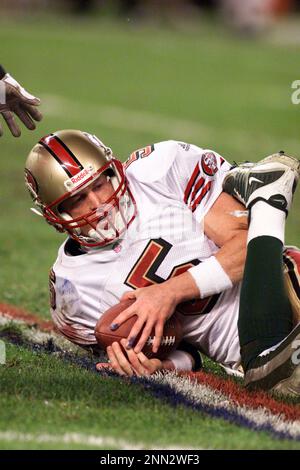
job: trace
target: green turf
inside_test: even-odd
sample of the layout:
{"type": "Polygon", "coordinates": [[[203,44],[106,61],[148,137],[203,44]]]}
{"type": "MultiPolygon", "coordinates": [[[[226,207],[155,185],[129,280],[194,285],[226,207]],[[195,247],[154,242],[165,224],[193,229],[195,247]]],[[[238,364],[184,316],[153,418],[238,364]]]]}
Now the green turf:
{"type": "MultiPolygon", "coordinates": [[[[1,215],[0,250],[1,273],[0,282],[0,301],[21,306],[44,317],[48,316],[47,275],[63,237],[29,212],[30,200],[23,186],[22,169],[27,153],[41,135],[62,128],[81,128],[97,134],[123,159],[134,149],[155,141],[171,138],[190,141],[203,147],[213,148],[231,161],[254,160],[281,149],[299,156],[300,107],[291,104],[291,83],[299,77],[299,46],[276,46],[263,41],[240,41],[226,33],[222,29],[203,22],[189,29],[142,27],[98,18],[79,21],[62,16],[25,19],[17,21],[0,18],[1,63],[31,91],[44,97],[44,120],[33,134],[25,130],[21,139],[14,139],[7,133],[0,139],[1,151],[0,165],[1,185],[0,211],[1,215]],[[134,117],[136,112],[144,113],[140,119],[134,117]]],[[[142,439],[146,442],[171,443],[218,448],[258,447],[296,447],[219,422],[215,422],[183,410],[173,411],[123,384],[116,389],[115,383],[108,380],[102,382],[92,374],[12,347],[9,351],[11,367],[0,367],[2,395],[0,427],[17,430],[59,432],[67,431],[109,433],[131,440],[142,439]],[[50,400],[53,406],[46,407],[44,400],[50,400]],[[129,401],[127,408],[121,403],[123,399],[129,401]],[[121,409],[122,422],[116,418],[121,409]],[[150,419],[150,407],[156,419],[150,419]]],[[[287,224],[287,243],[300,245],[300,195],[298,190],[287,224]]]]}
{"type": "MultiPolygon", "coordinates": [[[[140,386],[132,387],[131,383],[115,378],[101,378],[92,372],[86,371],[43,353],[38,354],[19,347],[8,345],[6,366],[1,366],[0,371],[1,394],[0,399],[0,431],[13,431],[23,433],[61,435],[68,432],[112,437],[136,444],[141,442],[148,446],[158,445],[163,447],[172,445],[205,448],[236,448],[269,448],[294,449],[299,448],[299,444],[286,441],[278,441],[263,433],[257,434],[219,420],[213,420],[202,414],[180,407],[174,409],[154,398],[145,392],[141,393],[140,386]]],[[[25,444],[10,442],[9,447],[18,448],[25,444]]],[[[59,448],[59,443],[48,445],[44,442],[44,446],[59,448]]],[[[0,442],[0,447],[8,447],[8,443],[0,442]]],[[[40,448],[39,444],[30,443],[35,448],[40,448]]]]}

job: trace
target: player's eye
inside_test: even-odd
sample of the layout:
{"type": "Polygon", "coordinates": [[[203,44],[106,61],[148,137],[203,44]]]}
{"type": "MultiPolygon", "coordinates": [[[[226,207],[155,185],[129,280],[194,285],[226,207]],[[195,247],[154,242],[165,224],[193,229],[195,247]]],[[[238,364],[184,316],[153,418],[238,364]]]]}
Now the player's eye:
{"type": "Polygon", "coordinates": [[[96,190],[98,190],[102,187],[103,183],[102,182],[98,182],[94,187],[93,189],[96,190]]]}
{"type": "Polygon", "coordinates": [[[77,196],[73,198],[72,197],[71,203],[73,207],[85,200],[86,195],[84,194],[82,194],[77,196]]]}

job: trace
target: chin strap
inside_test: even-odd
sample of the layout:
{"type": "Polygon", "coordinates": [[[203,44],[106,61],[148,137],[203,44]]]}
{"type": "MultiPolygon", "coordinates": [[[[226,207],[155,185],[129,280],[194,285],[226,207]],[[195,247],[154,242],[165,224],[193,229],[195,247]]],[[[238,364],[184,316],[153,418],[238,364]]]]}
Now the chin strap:
{"type": "Polygon", "coordinates": [[[33,207],[29,209],[35,214],[39,216],[43,217],[43,215],[42,211],[36,208],[33,208],[33,207]]]}

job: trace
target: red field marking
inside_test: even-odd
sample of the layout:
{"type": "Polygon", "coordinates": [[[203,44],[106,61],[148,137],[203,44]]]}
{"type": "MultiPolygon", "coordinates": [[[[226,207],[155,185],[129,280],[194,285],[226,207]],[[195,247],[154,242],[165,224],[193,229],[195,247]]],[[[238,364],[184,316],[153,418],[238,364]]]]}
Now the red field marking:
{"type": "Polygon", "coordinates": [[[207,385],[225,395],[231,400],[242,406],[250,407],[256,409],[264,407],[271,411],[272,413],[284,416],[287,419],[293,421],[300,419],[300,409],[299,405],[289,404],[277,400],[265,392],[250,392],[241,385],[236,383],[229,379],[223,379],[213,374],[201,371],[194,373],[189,373],[188,376],[200,384],[207,385]]]}
{"type": "Polygon", "coordinates": [[[0,315],[9,318],[24,321],[27,325],[37,326],[43,331],[54,331],[54,323],[50,320],[46,321],[41,319],[37,316],[19,307],[3,303],[0,303],[0,315]]]}

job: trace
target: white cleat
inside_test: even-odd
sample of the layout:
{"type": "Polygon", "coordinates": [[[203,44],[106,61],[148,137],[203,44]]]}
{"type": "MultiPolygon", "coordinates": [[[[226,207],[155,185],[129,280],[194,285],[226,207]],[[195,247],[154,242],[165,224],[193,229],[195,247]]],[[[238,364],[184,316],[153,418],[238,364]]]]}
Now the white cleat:
{"type": "Polygon", "coordinates": [[[223,190],[237,199],[249,209],[258,201],[264,201],[272,206],[284,211],[287,215],[291,205],[293,194],[296,188],[300,173],[300,161],[281,152],[280,153],[269,156],[257,163],[247,163],[239,165],[228,172],[225,177],[223,183],[223,190]]]}

